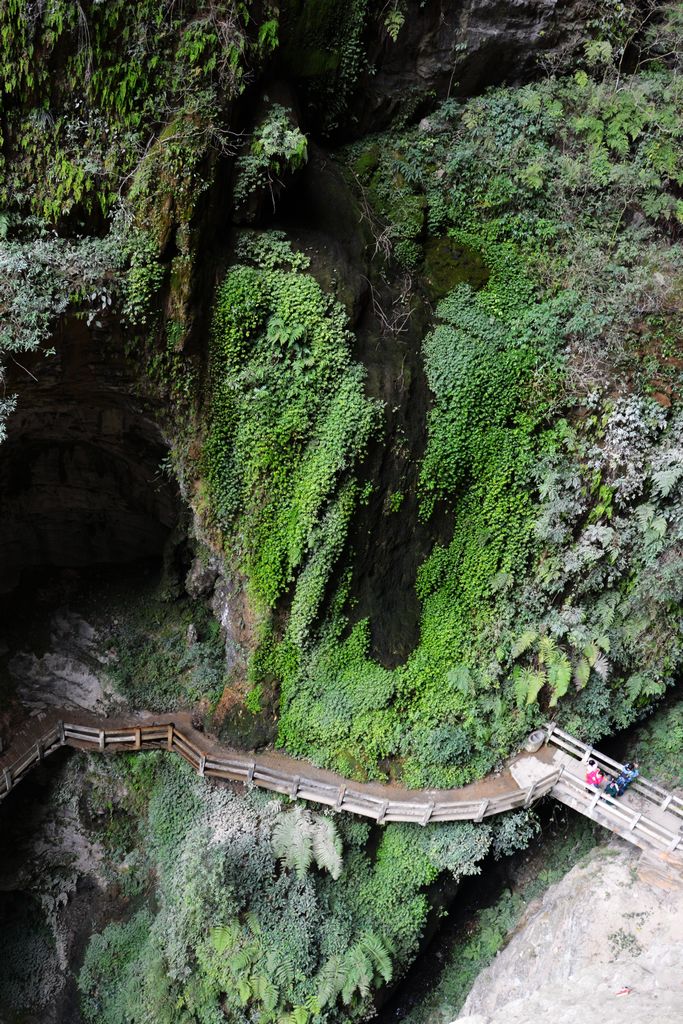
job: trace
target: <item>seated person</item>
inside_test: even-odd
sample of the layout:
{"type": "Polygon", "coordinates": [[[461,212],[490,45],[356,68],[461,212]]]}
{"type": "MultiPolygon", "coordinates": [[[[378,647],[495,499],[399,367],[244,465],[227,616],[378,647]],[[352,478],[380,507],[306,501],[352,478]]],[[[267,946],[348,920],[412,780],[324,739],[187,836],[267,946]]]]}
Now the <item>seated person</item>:
{"type": "Polygon", "coordinates": [[[591,759],[588,762],[585,780],[587,784],[599,788],[606,777],[603,773],[595,760],[591,759]]]}

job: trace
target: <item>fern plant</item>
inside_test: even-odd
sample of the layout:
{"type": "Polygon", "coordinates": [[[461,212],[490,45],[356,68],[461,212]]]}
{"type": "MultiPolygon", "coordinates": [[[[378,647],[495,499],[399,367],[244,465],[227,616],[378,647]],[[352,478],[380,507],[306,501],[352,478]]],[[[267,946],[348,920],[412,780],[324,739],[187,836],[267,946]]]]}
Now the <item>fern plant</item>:
{"type": "Polygon", "coordinates": [[[322,870],[328,871],[335,880],[340,876],[343,865],[341,841],[333,821],[329,817],[312,815],[310,811],[297,806],[294,810],[281,814],[275,826],[272,838],[273,851],[286,868],[294,870],[301,879],[305,876],[313,862],[322,870]]]}
{"type": "Polygon", "coordinates": [[[605,655],[609,652],[609,638],[601,635],[596,641],[576,646],[571,641],[577,639],[570,636],[570,645],[573,650],[573,661],[552,636],[530,629],[523,632],[511,647],[511,658],[515,660],[525,654],[532,652],[535,662],[534,666],[515,666],[512,675],[515,697],[519,707],[537,702],[541,690],[547,685],[550,691],[548,706],[553,707],[567,694],[573,677],[577,691],[583,689],[587,685],[592,669],[605,680],[609,672],[609,664],[605,655]]]}
{"type": "Polygon", "coordinates": [[[368,931],[342,955],[336,954],[327,961],[319,973],[318,980],[317,1000],[321,1008],[331,1004],[340,996],[345,1005],[350,1005],[356,997],[363,999],[369,996],[372,984],[389,983],[392,978],[392,968],[389,948],[385,940],[376,933],[368,931]]]}

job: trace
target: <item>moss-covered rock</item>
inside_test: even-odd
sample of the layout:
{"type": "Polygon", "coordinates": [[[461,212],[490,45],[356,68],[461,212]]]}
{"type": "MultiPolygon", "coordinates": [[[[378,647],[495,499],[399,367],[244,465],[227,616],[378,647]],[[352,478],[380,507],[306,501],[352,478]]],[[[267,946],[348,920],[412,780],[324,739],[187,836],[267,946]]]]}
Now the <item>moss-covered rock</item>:
{"type": "Polygon", "coordinates": [[[431,299],[436,300],[443,297],[460,284],[469,284],[475,291],[484,286],[489,279],[490,272],[483,259],[481,254],[471,247],[463,244],[446,235],[429,239],[424,246],[425,255],[423,268],[424,278],[431,299]]]}

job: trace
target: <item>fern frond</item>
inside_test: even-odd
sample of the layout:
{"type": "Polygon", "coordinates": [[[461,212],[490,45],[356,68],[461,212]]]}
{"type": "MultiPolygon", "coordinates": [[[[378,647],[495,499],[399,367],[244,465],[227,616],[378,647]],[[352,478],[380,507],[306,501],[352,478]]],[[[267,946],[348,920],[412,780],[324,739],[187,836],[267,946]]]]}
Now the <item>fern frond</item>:
{"type": "Polygon", "coordinates": [[[273,850],[278,858],[287,868],[294,869],[300,878],[305,876],[313,858],[312,825],[310,813],[300,808],[281,814],[277,821],[273,832],[272,841],[273,850]]]}
{"type": "Polygon", "coordinates": [[[538,635],[536,631],[532,630],[526,630],[521,635],[514,643],[511,650],[511,658],[515,660],[528,650],[536,640],[538,635]]]}
{"type": "Polygon", "coordinates": [[[324,1007],[335,1000],[344,987],[347,974],[345,963],[339,955],[334,955],[324,964],[318,975],[317,1000],[320,1006],[324,1007]]]}
{"type": "Polygon", "coordinates": [[[382,939],[375,932],[367,932],[361,937],[360,944],[361,947],[373,963],[375,970],[382,978],[387,983],[391,981],[393,974],[393,967],[389,953],[382,939]]]}
{"type": "Polygon", "coordinates": [[[606,680],[609,674],[609,663],[606,657],[601,653],[596,659],[593,667],[596,673],[604,680],[606,680]]]}
{"type": "Polygon", "coordinates": [[[335,880],[340,876],[343,867],[342,852],[342,844],[335,825],[330,817],[320,817],[312,826],[312,846],[313,858],[320,869],[328,871],[335,880]]]}
{"type": "Polygon", "coordinates": [[[279,990],[269,977],[262,975],[257,975],[250,979],[254,997],[262,1003],[263,1010],[267,1013],[272,1013],[275,1009],[279,1000],[279,990]]]}
{"type": "Polygon", "coordinates": [[[234,954],[228,959],[228,967],[235,977],[238,978],[250,967],[254,959],[254,946],[245,946],[240,949],[236,950],[234,954]]]}
{"type": "Polygon", "coordinates": [[[583,649],[583,653],[590,667],[593,668],[600,653],[599,649],[595,643],[588,643],[583,649]]]}
{"type": "Polygon", "coordinates": [[[228,949],[232,948],[237,944],[239,936],[239,925],[235,922],[225,926],[218,926],[211,929],[210,934],[210,940],[217,953],[222,954],[228,949]]]}
{"type": "Polygon", "coordinates": [[[550,702],[550,706],[555,706],[560,698],[566,695],[571,679],[572,674],[570,661],[564,653],[558,658],[552,662],[548,669],[548,681],[552,689],[552,694],[550,702]]]}
{"type": "Polygon", "coordinates": [[[673,490],[683,474],[683,467],[680,465],[671,466],[664,470],[653,473],[652,477],[654,488],[657,494],[662,497],[668,497],[673,490]]]}
{"type": "Polygon", "coordinates": [[[547,681],[545,673],[541,671],[533,672],[531,671],[528,686],[526,704],[530,705],[536,701],[541,690],[547,681]]]}
{"type": "Polygon", "coordinates": [[[239,998],[242,1005],[246,1005],[252,996],[252,988],[250,982],[244,978],[239,978],[237,981],[237,989],[239,998]]]}
{"type": "Polygon", "coordinates": [[[308,1009],[305,1005],[300,1005],[293,1008],[292,1015],[291,1014],[294,1024],[308,1024],[310,1013],[308,1009]]]}
{"type": "Polygon", "coordinates": [[[321,1012],[322,1008],[316,996],[312,994],[305,999],[305,1005],[312,1017],[313,1016],[319,1016],[321,1012]]]}
{"type": "Polygon", "coordinates": [[[255,912],[249,910],[245,915],[244,919],[247,927],[254,936],[261,935],[263,930],[259,919],[255,912]]]}
{"type": "Polygon", "coordinates": [[[639,506],[635,509],[635,513],[639,526],[643,532],[648,528],[655,514],[655,507],[650,504],[644,504],[639,506]]]}
{"type": "Polygon", "coordinates": [[[374,973],[372,964],[363,949],[360,943],[357,943],[346,952],[344,959],[346,970],[346,979],[341,994],[342,1000],[347,1006],[351,1001],[357,991],[363,999],[369,994],[374,973]]]}
{"type": "Polygon", "coordinates": [[[587,685],[590,675],[590,666],[586,658],[583,656],[575,666],[574,675],[575,684],[577,689],[582,689],[587,685]]]}
{"type": "Polygon", "coordinates": [[[645,678],[639,673],[635,673],[630,676],[626,682],[626,689],[628,696],[630,702],[634,703],[640,695],[646,682],[645,678]]]}
{"type": "Polygon", "coordinates": [[[556,641],[552,637],[545,635],[540,638],[538,645],[538,659],[540,664],[548,665],[553,661],[556,656],[557,650],[557,646],[556,641]]]}
{"type": "Polygon", "coordinates": [[[472,676],[469,668],[464,665],[458,665],[447,673],[447,682],[466,697],[471,695],[474,689],[472,676]]]}

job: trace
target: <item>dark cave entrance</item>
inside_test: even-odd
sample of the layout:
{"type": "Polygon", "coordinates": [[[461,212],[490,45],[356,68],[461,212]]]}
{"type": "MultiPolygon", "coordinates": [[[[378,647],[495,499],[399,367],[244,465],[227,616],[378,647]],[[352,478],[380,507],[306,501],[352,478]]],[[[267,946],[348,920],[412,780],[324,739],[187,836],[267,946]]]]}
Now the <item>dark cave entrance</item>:
{"type": "Polygon", "coordinates": [[[12,372],[8,387],[18,393],[18,406],[9,423],[7,440],[0,446],[0,602],[43,571],[126,565],[145,559],[160,559],[167,539],[179,516],[178,490],[159,468],[169,451],[153,412],[137,393],[134,369],[124,355],[122,339],[110,334],[95,338],[80,321],[67,321],[61,328],[55,354],[12,372]]]}

